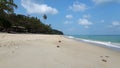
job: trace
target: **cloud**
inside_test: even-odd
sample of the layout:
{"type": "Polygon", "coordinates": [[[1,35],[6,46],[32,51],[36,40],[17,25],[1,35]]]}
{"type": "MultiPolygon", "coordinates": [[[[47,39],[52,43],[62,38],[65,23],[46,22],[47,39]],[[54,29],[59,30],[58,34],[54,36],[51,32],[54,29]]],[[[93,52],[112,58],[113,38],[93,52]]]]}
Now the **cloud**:
{"type": "Polygon", "coordinates": [[[74,2],[72,6],[69,7],[70,10],[77,11],[85,11],[88,7],[87,8],[86,4],[77,2],[74,2]]]}
{"type": "Polygon", "coordinates": [[[67,20],[68,19],[72,19],[74,17],[70,14],[68,15],[66,15],[67,20]]]}
{"type": "Polygon", "coordinates": [[[85,27],[85,28],[89,28],[89,25],[92,25],[93,23],[87,19],[86,18],[82,18],[81,20],[81,17],[78,21],[78,25],[79,24],[85,27]]]}
{"type": "Polygon", "coordinates": [[[21,0],[21,4],[27,11],[27,13],[32,14],[57,14],[58,12],[58,10],[52,7],[47,5],[48,4],[39,4],[35,3],[30,0],[21,0]]]}
{"type": "Polygon", "coordinates": [[[70,21],[65,21],[64,24],[72,24],[74,22],[70,21]]]}
{"type": "Polygon", "coordinates": [[[83,18],[89,19],[91,16],[92,15],[86,14],[82,16],[84,17],[83,18]]]}
{"type": "Polygon", "coordinates": [[[118,21],[113,21],[112,24],[112,26],[116,26],[114,27],[119,26],[120,26],[120,22],[118,21]]]}
{"type": "Polygon", "coordinates": [[[97,5],[108,3],[116,2],[116,3],[120,2],[120,0],[91,0],[97,5]]]}
{"type": "Polygon", "coordinates": [[[116,28],[120,29],[120,22],[118,21],[114,21],[108,26],[106,27],[112,28],[116,28]]]}

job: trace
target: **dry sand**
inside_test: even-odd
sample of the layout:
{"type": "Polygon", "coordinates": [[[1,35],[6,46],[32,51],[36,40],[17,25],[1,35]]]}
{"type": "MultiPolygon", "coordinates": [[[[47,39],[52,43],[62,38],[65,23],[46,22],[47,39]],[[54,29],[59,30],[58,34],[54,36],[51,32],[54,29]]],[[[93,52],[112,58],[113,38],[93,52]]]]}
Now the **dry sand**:
{"type": "Polygon", "coordinates": [[[57,35],[48,35],[30,34],[13,34],[1,33],[0,36],[0,68],[120,68],[120,52],[119,52],[102,47],[101,47],[94,45],[86,43],[80,42],[57,35]]]}

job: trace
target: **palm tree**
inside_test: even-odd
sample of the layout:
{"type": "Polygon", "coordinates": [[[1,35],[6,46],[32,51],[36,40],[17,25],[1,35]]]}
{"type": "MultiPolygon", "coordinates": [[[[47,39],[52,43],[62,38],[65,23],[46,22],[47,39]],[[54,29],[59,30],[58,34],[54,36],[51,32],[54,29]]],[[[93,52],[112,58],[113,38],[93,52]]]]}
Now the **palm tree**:
{"type": "Polygon", "coordinates": [[[47,15],[45,13],[43,16],[44,22],[45,23],[46,18],[47,20],[47,15]]]}
{"type": "Polygon", "coordinates": [[[14,8],[17,8],[17,5],[12,1],[14,0],[0,0],[0,17],[5,17],[6,14],[10,14],[14,12],[14,8]]]}
{"type": "Polygon", "coordinates": [[[14,0],[0,0],[0,18],[1,22],[0,22],[3,26],[6,31],[7,31],[10,26],[11,28],[11,22],[9,20],[9,14],[15,13],[14,12],[14,8],[17,8],[17,5],[12,1],[14,0]]]}
{"type": "Polygon", "coordinates": [[[43,19],[47,20],[45,19],[47,19],[47,15],[45,13],[43,16],[43,19]]]}

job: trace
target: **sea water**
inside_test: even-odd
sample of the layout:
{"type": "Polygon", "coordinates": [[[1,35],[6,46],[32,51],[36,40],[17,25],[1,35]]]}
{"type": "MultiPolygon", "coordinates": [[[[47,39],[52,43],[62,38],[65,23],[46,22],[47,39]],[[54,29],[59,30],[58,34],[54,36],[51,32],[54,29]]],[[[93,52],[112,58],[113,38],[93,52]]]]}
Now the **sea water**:
{"type": "Polygon", "coordinates": [[[82,41],[95,44],[99,44],[99,45],[108,47],[113,48],[118,48],[116,49],[120,50],[120,35],[70,35],[67,37],[72,38],[82,41]]]}

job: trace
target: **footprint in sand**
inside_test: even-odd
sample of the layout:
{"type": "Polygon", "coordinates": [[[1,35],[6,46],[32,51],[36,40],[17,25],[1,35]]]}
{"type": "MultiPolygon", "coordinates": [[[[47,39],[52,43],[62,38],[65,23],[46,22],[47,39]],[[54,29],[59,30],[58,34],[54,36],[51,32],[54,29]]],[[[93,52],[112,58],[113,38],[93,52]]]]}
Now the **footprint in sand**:
{"type": "Polygon", "coordinates": [[[102,60],[103,62],[107,62],[107,60],[103,59],[102,60]]]}
{"type": "Polygon", "coordinates": [[[60,39],[58,42],[61,43],[60,39]]]}
{"type": "Polygon", "coordinates": [[[57,46],[58,49],[60,46],[57,46]]]}
{"type": "MultiPolygon", "coordinates": [[[[59,40],[58,42],[61,43],[63,41],[59,40]]],[[[59,46],[58,44],[57,48],[61,47],[59,46]]]]}
{"type": "Polygon", "coordinates": [[[107,58],[109,58],[109,56],[104,56],[107,58]]]}
{"type": "Polygon", "coordinates": [[[99,56],[104,59],[102,59],[103,62],[107,62],[107,60],[106,59],[110,57],[108,56],[99,56]]]}

